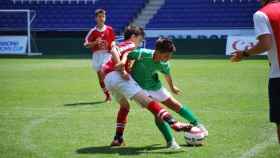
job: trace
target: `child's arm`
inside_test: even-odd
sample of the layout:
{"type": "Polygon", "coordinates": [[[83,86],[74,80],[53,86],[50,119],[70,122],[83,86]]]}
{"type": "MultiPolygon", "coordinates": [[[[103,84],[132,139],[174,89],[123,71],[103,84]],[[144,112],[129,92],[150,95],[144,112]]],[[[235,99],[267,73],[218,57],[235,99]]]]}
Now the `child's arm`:
{"type": "Polygon", "coordinates": [[[165,80],[166,80],[168,84],[170,89],[173,93],[178,95],[181,91],[180,89],[175,86],[173,82],[172,77],[171,75],[165,75],[165,80]]]}
{"type": "Polygon", "coordinates": [[[127,52],[123,54],[121,61],[121,63],[125,64],[127,62],[128,56],[128,54],[131,52],[127,52]]]}
{"type": "Polygon", "coordinates": [[[128,73],[131,73],[133,65],[134,65],[135,61],[136,60],[130,59],[128,59],[126,65],[127,63],[127,69],[128,73]]]}
{"type": "Polygon", "coordinates": [[[125,66],[127,59],[128,53],[130,52],[128,52],[124,54],[123,55],[121,60],[118,54],[120,53],[117,51],[113,51],[112,53],[112,57],[115,63],[116,63],[115,68],[116,70],[120,72],[123,79],[128,80],[129,80],[129,75],[125,70],[125,66]]]}
{"type": "Polygon", "coordinates": [[[125,55],[124,53],[120,62],[121,65],[120,70],[122,78],[126,80],[129,80],[129,75],[127,71],[126,73],[125,66],[125,65],[127,61],[127,59],[129,52],[126,52],[125,55]]]}
{"type": "Polygon", "coordinates": [[[118,70],[125,69],[125,64],[126,64],[128,60],[133,60],[136,52],[137,55],[137,51],[133,50],[135,49],[132,49],[128,50],[123,54],[121,59],[119,63],[118,61],[118,65],[117,63],[115,68],[118,70]]]}
{"type": "Polygon", "coordinates": [[[113,46],[112,47],[111,52],[112,58],[115,63],[118,63],[116,65],[120,64],[120,54],[119,56],[120,52],[118,51],[118,47],[115,45],[113,46]]]}
{"type": "Polygon", "coordinates": [[[122,62],[122,60],[120,60],[120,52],[118,51],[118,47],[116,46],[114,46],[111,51],[113,61],[116,63],[115,68],[116,70],[120,71],[121,75],[123,79],[129,80],[129,76],[127,72],[125,70],[125,66],[122,62]]]}
{"type": "Polygon", "coordinates": [[[135,60],[138,58],[139,58],[139,51],[135,50],[136,49],[132,49],[128,51],[123,54],[122,57],[121,61],[117,64],[116,65],[116,69],[122,73],[122,76],[123,78],[128,80],[129,79],[129,75],[127,71],[126,73],[125,66],[127,66],[128,70],[129,71],[130,71],[133,65],[135,60]]]}
{"type": "Polygon", "coordinates": [[[100,38],[99,38],[94,41],[87,40],[84,44],[85,47],[87,48],[91,48],[95,46],[100,44],[102,42],[100,38]]]}

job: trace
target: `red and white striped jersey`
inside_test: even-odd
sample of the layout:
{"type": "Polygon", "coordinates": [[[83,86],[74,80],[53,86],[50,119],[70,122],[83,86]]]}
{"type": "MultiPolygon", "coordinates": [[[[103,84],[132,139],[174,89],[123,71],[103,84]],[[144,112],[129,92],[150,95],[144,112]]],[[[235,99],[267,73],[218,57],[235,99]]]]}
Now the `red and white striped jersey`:
{"type": "Polygon", "coordinates": [[[101,40],[101,43],[91,48],[92,53],[103,52],[110,52],[111,48],[112,42],[115,41],[115,34],[112,27],[106,25],[103,27],[104,28],[100,30],[96,27],[92,28],[87,35],[85,39],[85,43],[83,44],[88,44],[89,42],[93,42],[97,40],[101,40]]]}
{"type": "Polygon", "coordinates": [[[255,30],[258,37],[265,34],[271,34],[273,38],[273,43],[272,47],[273,48],[268,51],[268,58],[270,62],[271,66],[270,71],[270,78],[280,78],[280,2],[272,2],[266,5],[254,14],[254,20],[255,30]]]}
{"type": "MultiPolygon", "coordinates": [[[[118,44],[119,52],[119,54],[120,60],[124,54],[132,52],[136,47],[134,43],[130,41],[124,41],[118,44]]],[[[110,60],[102,66],[102,71],[104,72],[105,76],[109,73],[115,70],[115,64],[117,64],[113,61],[112,57],[111,60],[110,60]]]]}

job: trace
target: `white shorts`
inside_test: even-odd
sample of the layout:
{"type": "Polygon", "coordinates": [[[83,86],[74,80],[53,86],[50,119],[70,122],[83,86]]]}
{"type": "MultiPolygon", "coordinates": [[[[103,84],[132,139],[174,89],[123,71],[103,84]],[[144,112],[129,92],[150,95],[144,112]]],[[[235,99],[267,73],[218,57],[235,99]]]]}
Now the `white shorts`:
{"type": "Polygon", "coordinates": [[[161,89],[153,91],[154,90],[144,90],[146,94],[154,100],[160,102],[166,101],[167,99],[171,97],[171,94],[165,89],[167,88],[162,87],[161,89]]]}
{"type": "Polygon", "coordinates": [[[102,67],[102,65],[106,63],[107,61],[111,59],[111,54],[106,52],[95,52],[94,54],[93,52],[92,59],[92,65],[93,69],[97,70],[95,71],[100,71],[102,67]]]}
{"type": "Polygon", "coordinates": [[[143,91],[143,90],[131,76],[130,75],[130,79],[128,80],[123,79],[118,71],[113,71],[106,75],[104,81],[105,84],[107,89],[108,89],[117,101],[124,97],[127,99],[130,99],[135,96],[138,92],[143,91]]]}

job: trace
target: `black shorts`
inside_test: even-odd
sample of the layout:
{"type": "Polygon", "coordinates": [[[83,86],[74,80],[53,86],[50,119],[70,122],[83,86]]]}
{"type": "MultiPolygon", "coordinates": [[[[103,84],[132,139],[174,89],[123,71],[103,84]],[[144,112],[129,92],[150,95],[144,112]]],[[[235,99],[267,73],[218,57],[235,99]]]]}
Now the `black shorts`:
{"type": "Polygon", "coordinates": [[[280,122],[280,78],[273,78],[269,79],[269,97],[270,113],[270,121],[279,124],[280,122]]]}

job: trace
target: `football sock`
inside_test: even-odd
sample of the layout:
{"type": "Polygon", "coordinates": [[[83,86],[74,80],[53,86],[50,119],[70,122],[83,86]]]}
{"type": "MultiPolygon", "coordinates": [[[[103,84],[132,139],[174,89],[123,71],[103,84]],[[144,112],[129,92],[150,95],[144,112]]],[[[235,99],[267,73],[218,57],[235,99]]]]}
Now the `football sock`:
{"type": "Polygon", "coordinates": [[[103,90],[103,91],[106,97],[106,99],[110,97],[110,92],[106,89],[103,90]]]}
{"type": "Polygon", "coordinates": [[[125,126],[127,122],[127,118],[129,111],[129,109],[125,107],[120,107],[119,111],[118,112],[117,118],[116,129],[116,134],[114,139],[121,139],[123,138],[123,134],[125,127],[125,126]]]}
{"type": "Polygon", "coordinates": [[[174,138],[171,130],[170,126],[168,126],[168,124],[163,121],[158,120],[160,119],[155,118],[155,122],[158,128],[164,137],[166,141],[167,142],[171,142],[173,139],[174,138]]]}
{"type": "Polygon", "coordinates": [[[199,122],[197,118],[187,106],[182,106],[182,107],[178,113],[178,114],[187,120],[193,125],[195,126],[198,125],[199,122]]]}
{"type": "Polygon", "coordinates": [[[103,80],[100,80],[99,83],[101,88],[104,89],[105,88],[105,84],[103,80]]]}
{"type": "Polygon", "coordinates": [[[108,96],[109,92],[106,87],[104,81],[105,80],[101,80],[100,79],[99,84],[103,91],[106,96],[107,94],[108,96]]]}
{"type": "Polygon", "coordinates": [[[159,105],[160,104],[154,101],[152,101],[148,104],[147,109],[150,111],[159,119],[163,121],[165,121],[170,125],[171,125],[177,122],[166,110],[159,105]]]}

